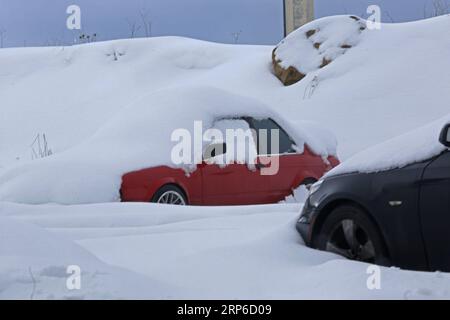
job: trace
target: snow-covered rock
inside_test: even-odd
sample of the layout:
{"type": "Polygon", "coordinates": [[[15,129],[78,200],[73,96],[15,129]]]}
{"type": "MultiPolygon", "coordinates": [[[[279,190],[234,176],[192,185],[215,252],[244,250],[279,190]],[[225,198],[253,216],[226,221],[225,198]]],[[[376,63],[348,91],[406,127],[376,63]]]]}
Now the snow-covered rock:
{"type": "Polygon", "coordinates": [[[290,34],[278,44],[272,53],[272,60],[275,74],[285,86],[294,84],[301,80],[309,73],[315,71],[328,65],[340,56],[359,43],[362,33],[366,28],[366,22],[355,16],[337,16],[323,18],[307,24],[298,29],[290,34]]]}

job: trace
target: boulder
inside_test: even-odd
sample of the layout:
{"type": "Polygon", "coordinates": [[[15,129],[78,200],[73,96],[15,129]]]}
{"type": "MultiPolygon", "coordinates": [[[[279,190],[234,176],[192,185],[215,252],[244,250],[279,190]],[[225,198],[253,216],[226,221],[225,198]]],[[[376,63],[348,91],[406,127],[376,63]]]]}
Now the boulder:
{"type": "Polygon", "coordinates": [[[287,67],[289,68],[285,68],[280,64],[281,60],[277,59],[276,56],[276,47],[272,52],[272,56],[273,68],[274,72],[277,77],[285,86],[289,86],[298,82],[303,79],[306,75],[298,71],[295,67],[291,66],[287,67]]]}
{"type": "Polygon", "coordinates": [[[273,71],[276,77],[286,86],[292,85],[302,80],[307,74],[329,66],[335,59],[344,54],[359,43],[361,35],[366,28],[366,22],[359,17],[351,16],[337,16],[335,17],[329,17],[317,20],[306,25],[293,32],[280,42],[272,52],[272,57],[273,71]]]}

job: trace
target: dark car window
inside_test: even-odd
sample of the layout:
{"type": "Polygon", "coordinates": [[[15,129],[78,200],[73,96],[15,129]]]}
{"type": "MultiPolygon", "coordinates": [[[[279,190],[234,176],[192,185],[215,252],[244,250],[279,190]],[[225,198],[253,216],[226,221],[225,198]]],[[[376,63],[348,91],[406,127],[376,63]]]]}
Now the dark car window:
{"type": "Polygon", "coordinates": [[[295,152],[293,145],[294,145],[293,141],[289,136],[276,122],[271,119],[258,119],[249,118],[245,119],[250,123],[250,127],[256,131],[257,139],[258,154],[278,154],[291,153],[295,152]],[[271,130],[278,130],[279,134],[279,150],[272,150],[272,140],[271,130]],[[260,139],[267,140],[267,151],[262,149],[260,151],[260,139]],[[264,134],[264,130],[268,134],[266,135],[264,134]]]}

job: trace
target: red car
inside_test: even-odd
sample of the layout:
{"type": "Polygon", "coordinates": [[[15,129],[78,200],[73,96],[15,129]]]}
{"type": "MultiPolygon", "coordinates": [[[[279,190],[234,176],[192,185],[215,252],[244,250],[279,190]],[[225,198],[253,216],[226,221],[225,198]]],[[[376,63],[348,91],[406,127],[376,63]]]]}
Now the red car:
{"type": "Polygon", "coordinates": [[[260,171],[267,155],[258,155],[258,162],[255,170],[250,170],[246,164],[230,164],[224,167],[216,164],[208,164],[204,162],[197,166],[197,170],[187,176],[185,171],[164,166],[150,168],[125,174],[122,179],[121,196],[122,201],[129,202],[150,202],[179,205],[237,205],[266,204],[279,202],[292,193],[293,189],[303,184],[308,185],[318,180],[328,171],[340,163],[337,158],[330,156],[326,162],[321,156],[313,154],[306,144],[302,154],[296,153],[294,140],[272,119],[266,119],[260,120],[249,117],[240,119],[245,120],[250,128],[258,133],[260,129],[270,130],[279,129],[279,152],[275,154],[268,153],[272,159],[278,156],[279,164],[278,174],[272,175],[262,175],[260,171]]]}

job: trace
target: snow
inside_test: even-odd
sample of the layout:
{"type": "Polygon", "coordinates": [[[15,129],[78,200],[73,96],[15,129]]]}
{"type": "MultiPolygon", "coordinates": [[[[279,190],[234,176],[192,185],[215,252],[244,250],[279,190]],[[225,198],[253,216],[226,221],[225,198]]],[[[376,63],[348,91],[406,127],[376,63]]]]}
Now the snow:
{"type": "Polygon", "coordinates": [[[381,290],[369,290],[366,285],[368,265],[349,261],[329,253],[315,251],[304,246],[294,227],[302,205],[291,204],[239,207],[175,207],[153,204],[102,204],[67,206],[55,205],[23,205],[3,202],[0,209],[0,262],[0,297],[29,299],[33,287],[28,268],[31,267],[36,283],[34,299],[91,298],[111,299],[115,298],[208,299],[312,299],[316,298],[369,299],[413,299],[450,298],[450,275],[441,273],[425,273],[405,271],[394,268],[381,268],[381,290]],[[82,271],[81,290],[68,291],[66,287],[68,265],[78,265],[82,271]]]}
{"type": "MultiPolygon", "coordinates": [[[[324,135],[307,140],[311,133],[302,135],[302,129],[298,130],[286,120],[254,99],[227,93],[223,90],[205,86],[185,86],[161,90],[144,97],[121,110],[88,139],[64,152],[45,158],[17,165],[6,171],[0,176],[0,200],[24,203],[53,203],[68,204],[91,203],[120,201],[119,192],[123,174],[140,169],[164,165],[183,168],[188,172],[195,170],[197,163],[201,163],[203,146],[196,148],[196,132],[194,121],[202,121],[201,131],[211,128],[215,119],[227,117],[252,116],[256,118],[264,118],[271,117],[286,129],[301,149],[305,143],[313,150],[325,151],[321,155],[326,159],[328,150],[335,149],[335,138],[324,135]],[[175,164],[172,160],[172,148],[176,145],[170,140],[175,129],[186,129],[191,135],[192,156],[185,163],[175,164]]],[[[311,127],[311,123],[304,123],[307,128],[311,127]]],[[[204,135],[200,132],[200,140],[204,135]]],[[[302,126],[301,122],[296,125],[302,126]]]]}
{"type": "Polygon", "coordinates": [[[307,188],[303,184],[292,191],[292,194],[286,197],[285,200],[281,201],[281,203],[304,203],[308,197],[309,196],[309,192],[307,188]]]}
{"type": "Polygon", "coordinates": [[[361,28],[365,28],[366,22],[356,17],[344,16],[334,16],[316,20],[298,29],[287,36],[277,47],[276,58],[281,60],[281,65],[285,68],[292,66],[305,75],[320,68],[324,60],[332,61],[342,55],[349,49],[348,46],[354,47],[359,43],[362,31],[361,28]],[[315,49],[314,44],[321,45],[315,49]],[[315,33],[309,36],[308,32],[315,33]]]}
{"type": "Polygon", "coordinates": [[[175,288],[151,279],[123,269],[106,264],[89,252],[73,242],[63,237],[28,223],[2,216],[0,218],[0,299],[88,299],[139,298],[144,294],[149,298],[169,298],[175,288]],[[74,265],[82,267],[81,274],[82,278],[80,290],[69,290],[66,285],[69,275],[68,268],[74,265]]]}
{"type": "MultiPolygon", "coordinates": [[[[0,199],[28,203],[88,203],[118,200],[118,188],[121,174],[129,170],[168,162],[164,149],[172,146],[167,119],[157,120],[170,113],[166,103],[189,106],[195,105],[194,116],[186,112],[176,115],[179,119],[178,125],[183,127],[211,102],[219,114],[238,109],[244,114],[245,108],[238,105],[251,105],[249,110],[266,109],[269,114],[276,113],[299,139],[310,142],[317,154],[336,154],[335,141],[329,132],[335,135],[339,144],[338,156],[343,161],[360,151],[431,122],[447,114],[450,97],[450,74],[442,71],[450,69],[450,62],[447,58],[450,39],[444,36],[450,25],[449,15],[406,24],[383,24],[381,30],[365,30],[360,36],[357,44],[326,67],[309,73],[301,82],[285,88],[271,72],[271,47],[223,45],[176,37],[122,40],[67,47],[0,49],[0,94],[2,101],[0,117],[0,199]],[[47,159],[30,162],[31,143],[38,133],[45,133],[54,155],[47,159]],[[154,132],[164,128],[158,135],[158,152],[151,148],[154,132]],[[194,88],[201,97],[197,100],[190,88],[194,88]],[[147,158],[136,159],[137,154],[147,158]],[[225,102],[211,101],[220,98],[225,102]]],[[[356,21],[347,17],[320,19],[313,25],[324,31],[344,18],[351,26],[356,21]]],[[[343,33],[339,32],[335,39],[328,36],[330,43],[338,43],[343,33]]],[[[203,114],[199,120],[210,117],[203,114]]]]}
{"type": "MultiPolygon", "coordinates": [[[[309,26],[322,30],[308,41],[323,41],[319,51],[310,52],[310,58],[303,59],[296,49],[286,51],[295,62],[308,67],[308,75],[299,83],[285,88],[271,71],[271,46],[226,45],[172,37],[112,41],[71,47],[0,49],[0,200],[27,203],[84,203],[117,201],[121,172],[167,161],[171,131],[176,128],[192,129],[192,120],[204,120],[205,128],[212,124],[212,115],[244,114],[250,111],[275,116],[298,142],[308,141],[320,155],[336,153],[335,144],[339,142],[338,157],[349,162],[337,170],[377,170],[405,164],[442,151],[442,147],[436,144],[439,128],[447,118],[450,87],[449,37],[450,15],[406,24],[383,24],[381,30],[367,30],[357,35],[352,19],[342,17],[322,19],[309,26]],[[38,133],[45,133],[54,155],[30,162],[30,145],[38,133]],[[357,160],[350,160],[356,153],[389,140],[388,145],[376,147],[357,160]],[[317,63],[324,55],[336,59],[324,68],[316,69],[317,63]],[[342,41],[354,46],[344,53],[338,47],[342,41]],[[396,136],[404,147],[394,149],[396,136]]],[[[62,206],[54,204],[28,205],[0,201],[0,297],[29,299],[88,298],[268,298],[413,299],[450,298],[450,274],[413,272],[391,268],[381,268],[381,290],[369,290],[366,285],[368,265],[350,261],[305,247],[294,227],[302,206],[291,202],[304,200],[304,190],[298,190],[282,204],[265,206],[202,208],[177,208],[147,204],[106,203],[62,206]],[[82,290],[69,291],[65,286],[67,265],[79,265],[83,271],[82,290]]]]}
{"type": "Polygon", "coordinates": [[[360,152],[335,168],[328,172],[325,177],[349,173],[370,173],[384,171],[404,167],[408,165],[430,159],[449,149],[439,142],[439,137],[442,130],[446,124],[450,123],[450,114],[430,124],[417,129],[360,152]]]}
{"type": "Polygon", "coordinates": [[[253,135],[248,123],[244,120],[234,119],[221,119],[213,123],[213,131],[207,132],[207,141],[214,141],[218,143],[223,142],[228,142],[226,154],[219,155],[210,160],[209,163],[213,163],[218,164],[223,167],[224,165],[232,163],[248,164],[248,168],[253,171],[254,165],[257,161],[257,146],[253,135]],[[243,138],[239,139],[238,135],[242,135],[243,138]]]}

